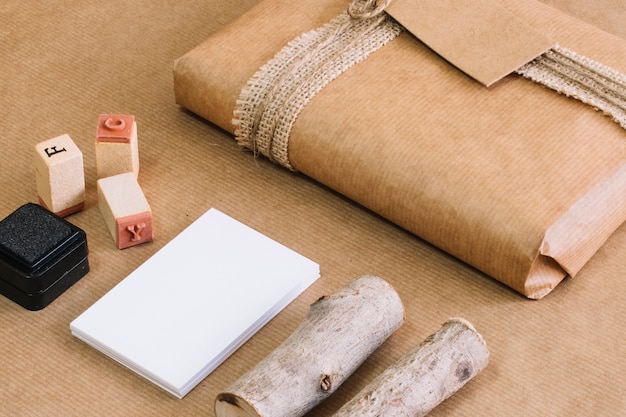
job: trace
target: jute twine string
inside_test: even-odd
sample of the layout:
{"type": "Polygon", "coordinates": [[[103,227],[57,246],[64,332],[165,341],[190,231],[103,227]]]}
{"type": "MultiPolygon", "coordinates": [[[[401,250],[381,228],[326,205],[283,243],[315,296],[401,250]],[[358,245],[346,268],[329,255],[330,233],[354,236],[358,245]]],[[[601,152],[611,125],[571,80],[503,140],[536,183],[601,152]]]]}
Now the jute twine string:
{"type": "MultiPolygon", "coordinates": [[[[294,169],[289,160],[288,145],[291,130],[299,114],[309,101],[334,79],[398,36],[405,29],[383,11],[392,0],[354,0],[345,11],[323,26],[301,35],[289,43],[254,74],[242,91],[236,104],[233,121],[236,139],[240,145],[252,150],[256,157],[260,154],[290,169],[294,169]]],[[[560,93],[579,100],[605,113],[626,129],[626,76],[604,65],[557,45],[543,55],[516,71],[520,75],[550,88],[560,93]]]]}
{"type": "Polygon", "coordinates": [[[391,2],[391,0],[354,0],[348,7],[347,12],[349,16],[355,19],[366,19],[374,17],[380,15],[391,2]]]}
{"type": "Polygon", "coordinates": [[[236,138],[239,144],[252,150],[255,155],[261,154],[273,161],[293,170],[288,157],[288,142],[291,130],[299,113],[314,96],[333,80],[399,35],[404,29],[382,11],[390,1],[356,0],[350,6],[350,12],[346,11],[318,29],[308,32],[291,41],[253,76],[242,91],[236,105],[233,122],[236,138]]]}
{"type": "Polygon", "coordinates": [[[619,124],[622,128],[626,129],[626,75],[600,63],[558,45],[523,67],[516,71],[525,77],[550,88],[562,94],[579,100],[584,103],[589,105],[609,116],[619,124]]]}

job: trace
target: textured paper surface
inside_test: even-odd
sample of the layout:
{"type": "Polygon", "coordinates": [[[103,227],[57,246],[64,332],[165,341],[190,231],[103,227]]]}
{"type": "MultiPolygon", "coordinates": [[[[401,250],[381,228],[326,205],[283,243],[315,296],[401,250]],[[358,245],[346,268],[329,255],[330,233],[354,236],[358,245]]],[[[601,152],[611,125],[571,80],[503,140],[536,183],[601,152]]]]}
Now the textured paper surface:
{"type": "Polygon", "coordinates": [[[319,277],[319,265],[215,209],[211,209],[175,238],[70,324],[72,334],[180,398],[185,395],[281,310],[319,277]],[[240,261],[242,252],[246,254],[245,262],[240,261]]]}
{"type": "MultiPolygon", "coordinates": [[[[1,143],[0,166],[0,217],[4,218],[26,201],[36,201],[31,147],[67,131],[85,156],[86,209],[67,218],[87,232],[91,272],[41,312],[31,312],[0,296],[0,366],[3,382],[0,392],[0,416],[214,417],[212,403],[217,395],[273,350],[296,328],[314,301],[365,272],[381,276],[395,288],[405,304],[405,323],[343,386],[306,417],[329,417],[387,367],[423,340],[448,317],[467,317],[487,340],[492,362],[479,376],[430,413],[429,417],[623,416],[625,412],[626,371],[626,301],[626,228],[621,226],[572,280],[567,279],[540,302],[530,302],[495,280],[301,174],[295,174],[239,150],[231,135],[174,104],[171,63],[253,7],[257,0],[176,2],[169,0],[50,2],[43,3],[6,0],[0,4],[0,71],[1,143]],[[210,208],[215,207],[319,263],[322,276],[180,401],[71,335],[68,324],[210,208]],[[141,167],[138,179],[152,208],[157,232],[153,242],[119,251],[114,245],[97,207],[94,139],[98,115],[109,111],[135,115],[138,125],[141,167]]],[[[532,3],[543,25],[581,30],[603,47],[576,49],[615,67],[624,49],[614,38],[579,20],[573,21],[540,3],[532,3]]],[[[623,32],[624,1],[559,0],[614,32],[623,32]]],[[[574,32],[559,29],[563,45],[572,47],[574,32]]],[[[265,49],[264,32],[253,41],[257,49],[265,49]]],[[[586,121],[602,116],[593,113],[578,125],[585,130],[586,121]]],[[[237,44],[227,57],[236,56],[241,44],[237,44]]],[[[231,60],[232,73],[241,69],[231,60]]],[[[282,23],[289,27],[299,24],[289,20],[282,23]]],[[[497,111],[506,117],[508,107],[497,111]]]]}
{"type": "MultiPolygon", "coordinates": [[[[623,148],[626,132],[587,106],[513,75],[487,90],[405,33],[335,80],[307,105],[294,125],[289,144],[291,166],[369,208],[531,298],[542,298],[568,274],[573,276],[617,226],[625,220],[626,208],[620,203],[626,193],[626,183],[615,179],[626,164],[623,148]],[[567,224],[576,203],[607,183],[613,184],[609,192],[585,207],[586,232],[571,237],[568,232],[545,234],[554,223],[567,224]],[[549,257],[548,246],[561,248],[559,257],[549,257]]],[[[236,98],[249,77],[290,39],[324,23],[342,10],[343,1],[304,2],[292,8],[285,1],[269,0],[179,59],[175,71],[177,102],[231,132],[230,119],[236,98]],[[236,70],[219,58],[238,45],[249,45],[260,32],[266,41],[241,55],[236,70]],[[289,14],[291,22],[300,21],[299,28],[279,25],[289,14]]],[[[599,30],[591,37],[586,29],[577,29],[577,21],[559,22],[560,14],[536,9],[533,2],[502,1],[501,5],[538,30],[551,34],[556,42],[603,62],[604,52],[626,44],[604,38],[599,30]]],[[[626,68],[625,54],[611,59],[619,69],[626,68]]]]}
{"type": "Polygon", "coordinates": [[[484,85],[489,86],[506,76],[543,53],[553,45],[549,38],[534,29],[495,1],[487,0],[393,0],[386,10],[390,15],[420,40],[451,63],[484,85]]]}

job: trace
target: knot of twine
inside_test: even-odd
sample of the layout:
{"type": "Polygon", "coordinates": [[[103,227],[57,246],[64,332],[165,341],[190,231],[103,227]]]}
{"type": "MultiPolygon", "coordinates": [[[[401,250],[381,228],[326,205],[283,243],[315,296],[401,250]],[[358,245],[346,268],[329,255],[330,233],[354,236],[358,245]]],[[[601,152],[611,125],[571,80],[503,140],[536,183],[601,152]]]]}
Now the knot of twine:
{"type": "Polygon", "coordinates": [[[382,13],[392,0],[354,0],[348,7],[347,12],[350,17],[354,19],[366,19],[374,17],[382,13]]]}

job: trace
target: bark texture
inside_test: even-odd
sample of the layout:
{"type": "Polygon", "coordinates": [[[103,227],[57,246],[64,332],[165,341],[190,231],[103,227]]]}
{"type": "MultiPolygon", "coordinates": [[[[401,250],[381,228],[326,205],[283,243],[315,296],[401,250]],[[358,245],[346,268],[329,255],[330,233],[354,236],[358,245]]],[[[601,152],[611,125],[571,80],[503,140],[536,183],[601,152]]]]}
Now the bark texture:
{"type": "Polygon", "coordinates": [[[354,280],[332,295],[322,297],[312,305],[306,317],[288,338],[270,354],[218,396],[215,405],[216,417],[243,417],[248,416],[277,417],[281,416],[295,417],[303,415],[337,389],[350,374],[401,325],[404,317],[404,308],[398,295],[388,283],[376,276],[363,276],[354,280]]]}
{"type": "Polygon", "coordinates": [[[488,365],[489,355],[485,342],[470,323],[462,319],[452,319],[444,323],[440,330],[430,336],[419,346],[392,365],[369,384],[358,394],[333,415],[333,417],[400,417],[405,416],[418,417],[426,414],[457,391],[488,365]]]}

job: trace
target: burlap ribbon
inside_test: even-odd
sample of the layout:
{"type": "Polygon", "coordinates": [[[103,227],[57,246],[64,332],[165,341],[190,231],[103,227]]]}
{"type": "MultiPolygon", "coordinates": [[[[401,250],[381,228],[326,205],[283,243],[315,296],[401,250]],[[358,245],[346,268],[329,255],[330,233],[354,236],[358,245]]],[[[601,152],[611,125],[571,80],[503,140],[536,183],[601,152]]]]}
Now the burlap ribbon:
{"type": "Polygon", "coordinates": [[[612,69],[602,64],[557,45],[533,61],[519,69],[517,73],[527,78],[544,85],[560,93],[579,100],[601,111],[615,120],[622,127],[626,130],[626,75],[612,69]]]}
{"type": "Polygon", "coordinates": [[[382,11],[388,2],[380,5],[371,0],[361,1],[357,0],[350,5],[349,9],[324,26],[302,35],[292,41],[280,51],[250,79],[238,99],[233,121],[237,143],[292,170],[288,156],[288,142],[290,131],[299,113],[309,101],[329,83],[351,67],[364,60],[367,56],[395,38],[403,31],[402,27],[382,11]]]}
{"type": "MultiPolygon", "coordinates": [[[[383,11],[392,0],[354,0],[346,11],[321,27],[301,35],[287,45],[254,74],[240,94],[234,115],[235,136],[239,144],[292,170],[288,146],[291,129],[301,111],[312,98],[334,79],[398,36],[405,29],[383,11]]],[[[519,69],[517,73],[529,79],[544,85],[558,92],[577,99],[605,113],[626,129],[626,76],[604,65],[557,45],[543,55],[519,69]]]]}

